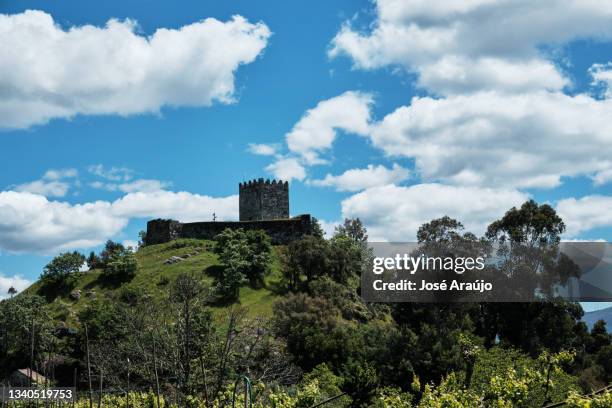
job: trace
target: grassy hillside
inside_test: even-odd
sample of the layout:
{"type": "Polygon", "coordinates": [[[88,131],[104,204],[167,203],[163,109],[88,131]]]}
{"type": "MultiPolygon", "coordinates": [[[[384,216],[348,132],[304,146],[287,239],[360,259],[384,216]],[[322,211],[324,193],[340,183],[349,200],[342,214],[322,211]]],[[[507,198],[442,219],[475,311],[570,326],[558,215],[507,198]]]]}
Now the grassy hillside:
{"type": "MultiPolygon", "coordinates": [[[[140,292],[144,291],[160,301],[166,298],[176,277],[183,273],[188,273],[198,278],[206,286],[213,286],[215,274],[221,266],[217,257],[212,251],[213,241],[182,239],[168,243],[143,247],[137,250],[138,270],[133,280],[114,286],[110,286],[100,279],[100,270],[93,270],[81,273],[74,290],[81,290],[81,299],[75,300],[68,294],[55,297],[47,296],[49,312],[54,319],[61,321],[74,322],[79,311],[95,299],[105,298],[118,299],[122,293],[134,290],[140,292]],[[174,257],[179,257],[183,259],[173,263],[166,262],[174,257]]],[[[240,291],[239,304],[246,307],[250,316],[270,316],[272,312],[272,304],[279,295],[281,287],[281,279],[277,254],[278,248],[274,248],[273,257],[272,272],[266,279],[265,287],[261,289],[253,289],[244,284],[240,291]]],[[[25,293],[45,295],[41,289],[40,281],[25,290],[25,293]]],[[[227,306],[212,306],[214,314],[221,314],[227,306]]]]}

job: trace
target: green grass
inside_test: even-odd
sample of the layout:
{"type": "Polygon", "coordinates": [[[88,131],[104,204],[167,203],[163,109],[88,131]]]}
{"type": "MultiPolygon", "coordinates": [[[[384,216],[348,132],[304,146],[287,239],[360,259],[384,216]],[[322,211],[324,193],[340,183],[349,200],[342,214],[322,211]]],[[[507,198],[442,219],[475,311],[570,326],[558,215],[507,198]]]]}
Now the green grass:
{"type": "MultiPolygon", "coordinates": [[[[59,321],[74,322],[79,312],[95,299],[90,294],[94,291],[96,298],[118,299],[122,290],[131,289],[147,293],[154,299],[161,301],[167,298],[171,287],[177,276],[185,273],[196,277],[205,286],[212,286],[214,282],[214,273],[221,265],[216,255],[212,252],[213,241],[182,239],[167,243],[140,248],[136,254],[138,269],[133,279],[118,286],[109,286],[100,279],[100,270],[94,270],[82,273],[78,278],[75,289],[81,289],[81,298],[77,300],[72,299],[69,294],[64,294],[49,300],[47,308],[52,318],[59,321]],[[191,256],[175,264],[167,265],[164,262],[173,256],[185,257],[189,253],[191,256]]],[[[266,277],[264,288],[254,289],[245,284],[240,290],[240,297],[236,304],[246,307],[249,317],[271,317],[273,303],[281,294],[281,275],[275,247],[271,274],[266,277]]],[[[232,305],[210,306],[216,317],[225,314],[226,309],[232,305]]],[[[37,282],[23,292],[33,294],[41,294],[41,282],[37,282]]]]}

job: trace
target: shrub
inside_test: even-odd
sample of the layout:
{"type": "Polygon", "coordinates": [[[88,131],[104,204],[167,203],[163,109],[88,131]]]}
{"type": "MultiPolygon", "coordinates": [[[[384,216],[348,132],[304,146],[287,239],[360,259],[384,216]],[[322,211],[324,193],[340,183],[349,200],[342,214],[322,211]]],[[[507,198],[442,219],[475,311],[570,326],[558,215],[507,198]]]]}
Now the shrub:
{"type": "Polygon", "coordinates": [[[108,281],[119,282],[128,281],[133,278],[137,270],[138,264],[134,254],[131,250],[125,249],[122,245],[120,250],[115,250],[112,254],[107,257],[101,277],[108,281]]]}
{"type": "Polygon", "coordinates": [[[85,261],[85,257],[76,251],[63,253],[57,256],[45,266],[42,274],[41,279],[46,287],[57,291],[68,291],[73,288],[77,278],[79,270],[85,261]]]}

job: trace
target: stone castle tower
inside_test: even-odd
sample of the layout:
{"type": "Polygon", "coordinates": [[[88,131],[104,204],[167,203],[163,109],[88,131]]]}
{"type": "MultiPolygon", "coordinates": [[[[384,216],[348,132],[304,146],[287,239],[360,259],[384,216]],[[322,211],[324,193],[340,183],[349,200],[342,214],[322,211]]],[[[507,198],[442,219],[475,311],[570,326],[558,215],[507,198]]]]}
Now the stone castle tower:
{"type": "Polygon", "coordinates": [[[239,221],[256,221],[285,219],[289,219],[289,189],[288,182],[279,180],[265,180],[259,177],[259,179],[246,182],[239,184],[239,221]]]}

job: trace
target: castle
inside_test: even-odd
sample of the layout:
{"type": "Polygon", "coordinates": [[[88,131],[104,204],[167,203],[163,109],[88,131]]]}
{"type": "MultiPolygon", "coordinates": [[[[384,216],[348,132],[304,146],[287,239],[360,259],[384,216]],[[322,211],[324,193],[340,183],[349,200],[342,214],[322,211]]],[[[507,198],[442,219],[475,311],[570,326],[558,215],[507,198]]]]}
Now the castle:
{"type": "Polygon", "coordinates": [[[271,238],[273,244],[286,244],[312,232],[311,215],[305,214],[290,218],[289,213],[289,187],[288,182],[260,178],[239,184],[239,221],[217,221],[182,223],[178,221],[169,219],[156,219],[148,222],[145,239],[146,245],[163,243],[180,238],[212,239],[226,229],[264,230],[271,238]]]}

